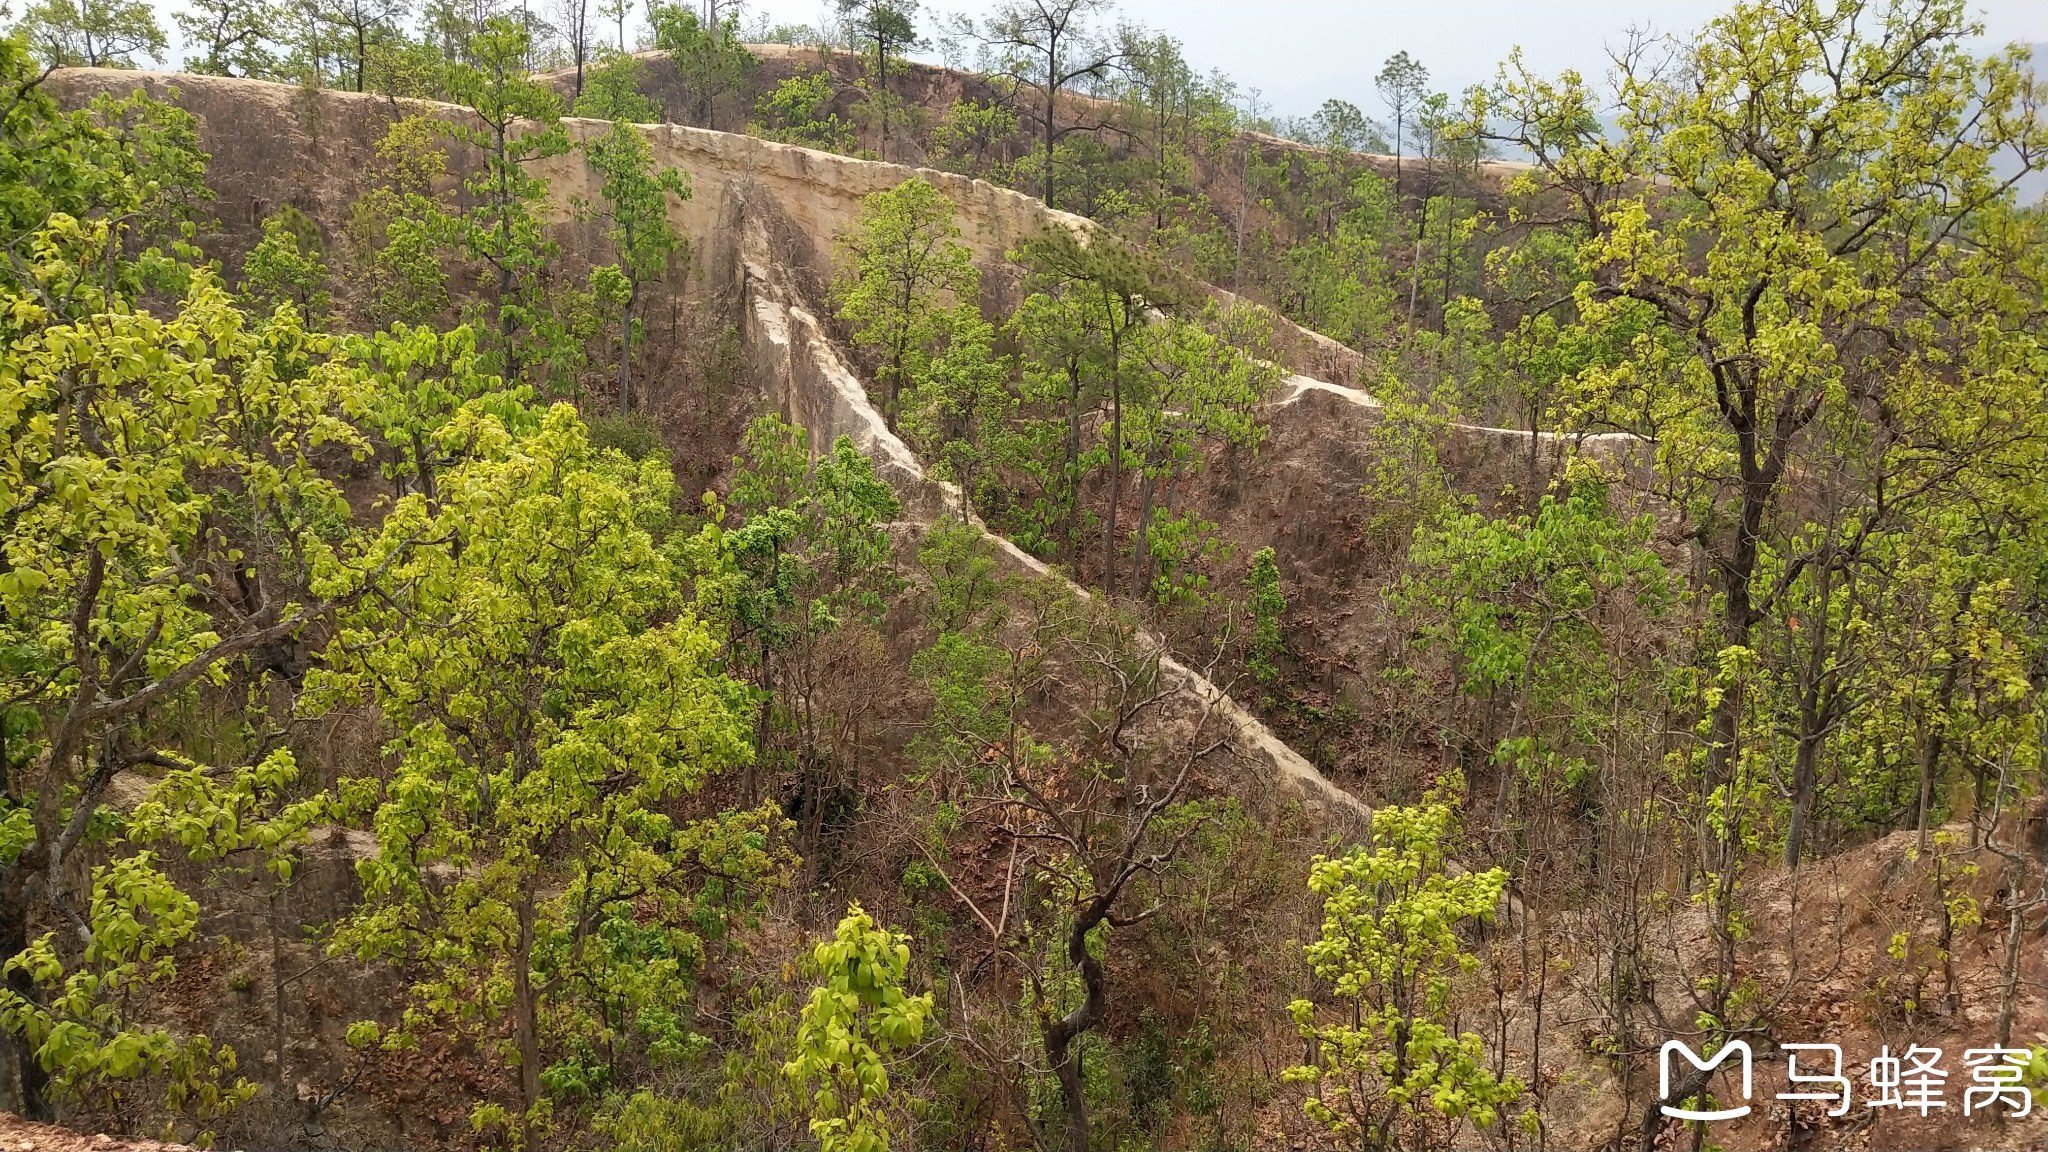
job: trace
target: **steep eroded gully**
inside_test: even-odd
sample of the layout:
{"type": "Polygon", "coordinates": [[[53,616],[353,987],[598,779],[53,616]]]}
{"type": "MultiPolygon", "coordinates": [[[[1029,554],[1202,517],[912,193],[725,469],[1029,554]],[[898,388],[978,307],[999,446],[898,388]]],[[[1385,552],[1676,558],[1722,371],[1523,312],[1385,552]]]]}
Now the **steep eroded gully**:
{"type": "MultiPolygon", "coordinates": [[[[870,455],[920,523],[929,524],[950,501],[949,487],[926,476],[914,453],[889,430],[818,313],[835,240],[857,219],[861,198],[919,175],[947,194],[958,207],[964,236],[999,308],[1016,284],[1004,257],[1024,239],[1054,226],[1094,235],[1094,224],[993,184],[942,172],[840,156],[728,133],[661,123],[644,127],[659,161],[690,173],[694,195],[671,209],[673,221],[695,243],[704,303],[737,320],[752,388],[761,399],[808,429],[817,449],[844,433],[870,455]]],[[[468,115],[455,106],[230,78],[71,68],[52,75],[50,87],[70,106],[139,89],[175,102],[197,117],[218,224],[207,245],[226,263],[238,259],[260,234],[260,220],[280,205],[291,204],[319,220],[330,235],[341,235],[385,127],[402,115],[420,112],[451,119],[468,115]]],[[[1352,835],[1361,830],[1371,810],[1200,673],[1162,652],[1161,667],[1205,703],[1213,700],[1235,732],[1235,757],[1352,835]]],[[[1356,380],[1362,369],[1357,353],[1279,319],[1280,349],[1293,374],[1272,403],[1277,413],[1321,394],[1362,415],[1379,407],[1368,393],[1338,380],[1356,380]]],[[[574,220],[572,204],[596,191],[574,153],[535,166],[548,183],[566,262],[588,265],[602,241],[594,225],[574,220]]],[[[1350,421],[1285,421],[1266,451],[1275,456],[1314,456],[1333,439],[1357,433],[1350,421]]],[[[1462,426],[1459,433],[1503,451],[1529,441],[1527,432],[1462,426]]],[[[1019,571],[1053,576],[1044,564],[998,536],[1005,559],[1019,571]]],[[[603,130],[599,121],[565,120],[577,140],[603,130]]]]}

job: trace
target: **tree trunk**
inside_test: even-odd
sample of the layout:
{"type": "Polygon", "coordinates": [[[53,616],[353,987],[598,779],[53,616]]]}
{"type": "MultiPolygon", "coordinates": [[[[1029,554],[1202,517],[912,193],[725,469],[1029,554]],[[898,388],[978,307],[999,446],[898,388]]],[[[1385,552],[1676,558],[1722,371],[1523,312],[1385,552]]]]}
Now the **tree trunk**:
{"type": "Polygon", "coordinates": [[[1645,1107],[1640,1127],[1639,1152],[1656,1152],[1658,1137],[1662,1130],[1665,1119],[1661,1109],[1668,1105],[1674,1105],[1698,1094],[1706,1085],[1715,1070],[1695,1068],[1666,1097],[1651,1100],[1645,1107]]]}
{"type": "Polygon", "coordinates": [[[802,773],[806,810],[805,814],[803,859],[808,882],[814,886],[819,882],[819,847],[822,841],[823,810],[826,800],[826,780],[814,756],[805,755],[806,765],[802,773]]]}
{"type": "Polygon", "coordinates": [[[2010,1043],[2019,970],[2020,946],[2024,930],[2025,912],[2029,905],[2021,897],[2026,879],[2017,859],[2007,858],[2008,879],[2007,897],[2008,919],[2004,953],[2001,970],[2001,991],[1996,1030],[1997,1034],[1996,1045],[2001,1048],[2009,1047],[2010,1043]]]}
{"type": "MultiPolygon", "coordinates": [[[[899,335],[890,353],[890,376],[887,393],[883,406],[886,427],[892,432],[896,430],[907,357],[906,338],[899,335]]],[[[901,294],[903,314],[908,316],[912,292],[906,284],[901,294]]]]}
{"type": "Polygon", "coordinates": [[[746,768],[743,779],[743,792],[746,805],[751,808],[758,800],[759,770],[766,757],[772,719],[773,693],[769,646],[765,633],[760,643],[761,688],[762,696],[757,711],[755,742],[755,755],[746,768]]]}
{"type": "Polygon", "coordinates": [[[520,1080],[523,1108],[520,1125],[523,1132],[541,1098],[540,1063],[536,1002],[531,977],[531,964],[534,939],[534,894],[528,890],[518,909],[518,933],[515,953],[513,957],[515,1036],[520,1062],[520,1080]]]}
{"type": "Polygon", "coordinates": [[[1090,1152],[1090,1123],[1080,1065],[1072,1044],[1099,1023],[1106,1011],[1106,983],[1101,963],[1088,951],[1087,935],[1104,917],[1101,913],[1077,916],[1068,936],[1067,961],[1079,970],[1086,991],[1081,1005],[1045,1028],[1044,1050],[1061,1087],[1068,1120],[1069,1152],[1090,1152]]]}
{"type": "Polygon", "coordinates": [[[630,366],[631,358],[631,339],[633,319],[633,308],[637,294],[637,284],[629,285],[629,294],[624,306],[622,326],[619,401],[619,412],[622,416],[630,412],[632,407],[630,366]]]}
{"type": "Polygon", "coordinates": [[[508,138],[508,126],[500,125],[495,130],[498,171],[497,205],[498,211],[498,282],[499,332],[505,358],[505,379],[508,384],[516,381],[521,374],[521,366],[514,348],[515,319],[507,307],[513,284],[511,261],[512,228],[511,223],[512,197],[508,138]]]}
{"type": "Polygon", "coordinates": [[[284,1005],[286,980],[282,952],[283,935],[279,926],[282,885],[274,883],[269,894],[267,924],[270,940],[270,954],[272,1041],[274,1053],[273,1080],[282,1100],[287,1089],[286,1032],[284,1005]]]}
{"type": "Polygon", "coordinates": [[[1069,387],[1065,469],[1062,476],[1065,487],[1062,530],[1068,563],[1078,566],[1078,500],[1080,424],[1079,408],[1081,385],[1077,367],[1070,363],[1068,369],[1069,387]]]}
{"type": "MultiPolygon", "coordinates": [[[[46,1099],[47,1076],[26,1043],[12,1031],[0,1029],[0,1109],[28,1119],[46,1121],[53,1119],[46,1099]]],[[[19,954],[27,948],[30,867],[23,863],[0,871],[0,963],[19,954]]],[[[34,984],[27,973],[17,970],[6,973],[5,983],[9,990],[31,1002],[39,1002],[34,984]]]]}
{"type": "Polygon", "coordinates": [[[1540,503],[1543,485],[1538,481],[1541,465],[1539,421],[1541,409],[1538,396],[1533,390],[1528,396],[1527,420],[1529,428],[1528,447],[1528,488],[1523,498],[1532,513],[1540,503]]]}
{"type": "Polygon", "coordinates": [[[1439,298],[1439,334],[1447,334],[1447,321],[1448,303],[1451,293],[1450,279],[1452,272],[1452,249],[1455,242],[1455,221],[1452,198],[1448,188],[1442,195],[1444,201],[1445,229],[1443,250],[1440,254],[1441,280],[1439,298]]]}
{"type": "MultiPolygon", "coordinates": [[[[1724,647],[1748,647],[1756,615],[1750,587],[1758,561],[1763,520],[1781,464],[1757,462],[1755,433],[1738,428],[1739,460],[1743,479],[1736,535],[1731,552],[1725,558],[1715,557],[1723,593],[1722,640],[1724,647]]],[[[1704,793],[1709,794],[1732,781],[1735,750],[1743,698],[1742,692],[1723,690],[1711,718],[1704,793]]],[[[1718,853],[1709,852],[1702,861],[1706,867],[1719,868],[1718,853]]],[[[1754,416],[1744,416],[1743,424],[1753,423],[1754,416]]],[[[1774,447],[1773,460],[1780,453],[1774,447]]]]}
{"type": "Polygon", "coordinates": [[[438,502],[434,462],[422,432],[417,427],[411,433],[413,445],[415,467],[420,490],[431,504],[438,502]]]}
{"type": "Polygon", "coordinates": [[[1820,735],[1810,730],[1802,734],[1796,749],[1793,773],[1793,791],[1784,856],[1785,866],[1795,869],[1800,865],[1802,846],[1817,787],[1817,763],[1820,735]]]}
{"type": "Polygon", "coordinates": [[[579,98],[583,90],[585,64],[589,49],[588,0],[577,0],[572,17],[571,42],[575,65],[574,96],[579,98]]]}
{"type": "Polygon", "coordinates": [[[1121,413],[1120,354],[1116,329],[1112,325],[1111,402],[1111,430],[1109,439],[1110,471],[1103,549],[1103,586],[1105,593],[1113,595],[1116,569],[1116,541],[1121,484],[1121,413]]]}
{"type": "Polygon", "coordinates": [[[1418,223],[1417,232],[1411,264],[1411,281],[1405,328],[1411,335],[1414,329],[1416,309],[1419,290],[1419,275],[1422,259],[1422,225],[1418,223]]]}
{"type": "Polygon", "coordinates": [[[1043,202],[1048,209],[1053,209],[1055,188],[1053,160],[1057,136],[1055,125],[1056,97],[1059,85],[1058,72],[1057,35],[1049,30],[1047,45],[1047,71],[1045,95],[1044,140],[1043,202]]]}
{"type": "Polygon", "coordinates": [[[1136,525],[1136,542],[1134,548],[1132,576],[1132,595],[1134,599],[1143,600],[1146,594],[1146,579],[1147,559],[1149,555],[1148,533],[1157,479],[1151,472],[1146,471],[1141,486],[1141,504],[1136,525]]]}
{"type": "Polygon", "coordinates": [[[1918,760],[1918,787],[1915,806],[1915,825],[1917,832],[1917,850],[1924,855],[1931,847],[1931,815],[1934,783],[1945,740],[1945,722],[1952,703],[1954,688],[1958,673],[1958,666],[1952,655],[1948,667],[1944,670],[1937,698],[1937,708],[1928,720],[1928,732],[1921,742],[1918,760]]]}
{"type": "Polygon", "coordinates": [[[1403,165],[1402,161],[1403,145],[1402,129],[1405,118],[1403,107],[1398,106],[1394,109],[1397,133],[1396,154],[1395,212],[1401,211],[1402,181],[1403,165]]]}

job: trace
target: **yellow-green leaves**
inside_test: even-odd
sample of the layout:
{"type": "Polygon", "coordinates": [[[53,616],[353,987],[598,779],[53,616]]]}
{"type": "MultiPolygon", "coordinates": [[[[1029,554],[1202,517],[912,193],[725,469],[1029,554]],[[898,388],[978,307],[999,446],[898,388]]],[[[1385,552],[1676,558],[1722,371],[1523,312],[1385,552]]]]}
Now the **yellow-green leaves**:
{"type": "Polygon", "coordinates": [[[263,237],[244,258],[242,289],[259,311],[268,311],[290,302],[307,322],[317,323],[325,317],[332,298],[325,288],[328,268],[324,260],[324,245],[318,223],[299,210],[287,204],[263,220],[263,237]]]}
{"type": "Polygon", "coordinates": [[[850,907],[832,939],[815,945],[806,966],[818,982],[802,1013],[794,1057],[783,1070],[793,1081],[813,1087],[811,1131],[825,1152],[887,1152],[891,1138],[889,1064],[921,1040],[935,1003],[931,994],[912,995],[903,990],[911,959],[908,938],[878,925],[857,904],[850,907]]]}
{"type": "MultiPolygon", "coordinates": [[[[827,151],[853,155],[859,144],[857,129],[830,110],[834,92],[830,73],[822,71],[811,72],[799,63],[793,74],[758,98],[748,128],[750,133],[767,139],[827,151]]],[[[1010,122],[1013,132],[1015,123],[1013,115],[1010,122]]]]}
{"type": "MultiPolygon", "coordinates": [[[[1675,68],[1621,71],[1616,131],[1597,130],[1597,97],[1574,77],[1547,85],[1512,64],[1490,96],[1474,103],[1475,128],[1501,123],[1536,156],[1539,175],[1523,189],[1533,207],[1566,204],[1581,278],[1571,293],[1577,326],[1602,336],[1610,349],[1560,380],[1563,431],[1621,428],[1654,440],[1650,479],[1700,557],[1716,621],[1697,643],[1695,686],[1684,706],[1700,717],[1688,791],[1720,799],[1722,854],[1785,828],[1785,859],[1796,866],[1814,824],[1892,806],[1870,764],[1926,762],[1933,774],[1958,751],[1940,735],[1954,680],[1971,662],[1944,648],[1948,622],[1914,610],[2010,572],[2012,539],[2038,538],[2043,449],[2048,446],[2048,367],[2040,335],[2048,316],[2038,283],[2043,218],[2014,204],[2013,183],[2048,163],[2048,122],[2014,55],[1980,58],[1964,2],[1791,1],[1737,4],[1675,50],[1675,68]],[[1942,542],[1949,555],[1901,565],[1914,538],[1942,542]],[[1855,777],[1863,794],[1838,805],[1827,784],[1855,777]],[[1929,681],[1917,653],[1941,652],[1929,681]],[[1717,666],[1741,653],[1739,680],[1717,666]],[[1770,797],[1789,777],[1788,806],[1770,797]]],[[[1923,822],[1942,789],[1925,780],[1911,806],[1923,822]]]]}
{"type": "Polygon", "coordinates": [[[266,867],[281,880],[289,880],[293,867],[288,851],[303,842],[310,826],[327,815],[331,803],[324,794],[295,802],[285,802],[289,790],[300,780],[297,762],[290,750],[278,749],[254,766],[219,771],[168,753],[164,758],[185,766],[169,770],[128,817],[124,833],[131,843],[148,844],[163,840],[175,841],[195,861],[214,861],[231,853],[255,849],[267,856],[266,867]]]}
{"type": "Polygon", "coordinates": [[[431,501],[438,499],[437,476],[451,462],[492,447],[496,435],[473,436],[463,429],[450,430],[464,406],[473,404],[477,413],[491,416],[499,428],[515,433],[530,430],[537,416],[529,406],[532,390],[522,386],[507,387],[501,378],[484,370],[473,330],[465,325],[446,331],[400,323],[367,336],[348,339],[349,357],[368,372],[370,386],[364,389],[360,409],[362,418],[386,443],[379,456],[381,469],[401,492],[420,491],[431,501]]]}
{"type": "Polygon", "coordinates": [[[438,500],[409,494],[390,510],[373,553],[393,558],[378,595],[349,617],[329,651],[329,670],[309,678],[315,700],[374,702],[390,727],[388,775],[343,784],[351,812],[377,835],[378,854],[359,863],[366,899],[336,941],[363,956],[408,956],[417,965],[408,1030],[431,1023],[471,1031],[509,1020],[521,1096],[479,1110],[478,1121],[538,1125],[553,1103],[600,1092],[621,1058],[672,1063],[695,1050],[687,1003],[711,927],[748,914],[789,872],[782,817],[770,807],[691,823],[674,819],[675,802],[750,757],[743,688],[720,671],[718,637],[692,613],[663,544],[676,495],[669,463],[592,449],[583,423],[566,404],[549,409],[533,432],[518,436],[473,402],[456,413],[445,434],[473,446],[471,457],[441,475],[438,500]]]}
{"type": "MultiPolygon", "coordinates": [[[[325,338],[304,333],[287,312],[261,332],[250,332],[218,284],[202,278],[171,320],[120,310],[23,334],[0,360],[0,499],[17,510],[4,541],[11,572],[0,588],[4,627],[45,650],[51,666],[68,659],[69,630],[44,623],[70,620],[70,609],[93,583],[88,610],[94,633],[120,645],[149,640],[147,667],[166,672],[218,640],[213,620],[194,603],[202,582],[193,565],[231,546],[217,535],[201,536],[202,522],[229,511],[259,530],[346,515],[340,493],[311,464],[310,453],[323,445],[361,446],[339,409],[357,382],[346,367],[321,361],[300,372],[299,363],[326,351],[325,338]]],[[[316,569],[329,564],[330,545],[316,532],[301,539],[304,562],[316,569]]]]}
{"type": "MultiPolygon", "coordinates": [[[[38,940],[8,939],[1,961],[36,986],[0,998],[0,1024],[27,1042],[59,1093],[107,1110],[146,1090],[169,1109],[204,1121],[255,1091],[233,1076],[233,1051],[131,1016],[197,932],[199,908],[138,844],[171,843],[199,862],[255,848],[285,877],[289,849],[319,805],[289,802],[296,766],[280,752],[251,767],[202,766],[163,748],[167,718],[239,673],[254,685],[288,665],[296,633],[328,608],[307,595],[313,583],[350,595],[348,507],[321,467],[367,447],[347,417],[364,381],[287,301],[264,323],[250,325],[211,272],[148,245],[181,222],[204,160],[193,145],[191,117],[139,96],[60,117],[10,39],[0,42],[0,246],[14,255],[0,267],[0,507],[0,694],[7,696],[2,899],[60,928],[38,940]],[[105,803],[112,778],[169,766],[136,811],[124,817],[105,803]]],[[[254,271],[289,255],[279,237],[254,271]]],[[[302,260],[279,279],[310,285],[302,260]]],[[[236,745],[231,721],[215,747],[236,745]]]]}
{"type": "Polygon", "coordinates": [[[59,953],[56,933],[46,934],[4,964],[6,972],[24,974],[38,989],[34,998],[0,986],[0,1024],[24,1040],[58,1092],[102,1108],[117,1105],[141,1078],[152,1078],[161,1085],[164,1106],[205,1122],[253,1097],[257,1086],[232,1075],[236,1062],[232,1050],[201,1035],[183,1035],[130,1018],[133,1003],[145,986],[176,975],[171,950],[192,939],[198,924],[198,904],[158,870],[153,853],[141,852],[95,868],[88,930],[91,941],[75,965],[67,965],[59,953]]]}
{"type": "Polygon", "coordinates": [[[445,79],[452,99],[473,111],[477,122],[441,121],[435,126],[481,151],[485,163],[464,183],[474,202],[468,209],[444,219],[463,253],[493,286],[494,300],[473,302],[465,311],[476,318],[478,330],[493,337],[486,349],[489,364],[509,381],[527,380],[529,368],[581,353],[556,325],[545,290],[557,245],[546,234],[540,215],[547,184],[528,171],[531,163],[567,152],[571,144],[560,121],[562,98],[528,74],[532,40],[530,30],[506,16],[486,18],[469,41],[464,58],[451,61],[445,79]]]}
{"type": "Polygon", "coordinates": [[[1490,918],[1502,898],[1508,875],[1498,868],[1476,873],[1456,868],[1447,854],[1457,840],[1459,795],[1455,779],[1417,806],[1376,809],[1368,843],[1339,858],[1318,858],[1311,868],[1308,888],[1322,898],[1324,917],[1320,938],[1304,949],[1312,968],[1351,1009],[1336,1023],[1323,1023],[1313,1002],[1297,999],[1289,1010],[1303,1038],[1316,1042],[1317,1063],[1287,1069],[1286,1079],[1316,1086],[1305,1106],[1309,1116],[1335,1133],[1354,1137],[1417,1124],[1433,1134],[1416,1141],[1448,1140],[1463,1122],[1491,1128],[1521,1097],[1525,1086],[1514,1077],[1497,1077],[1489,1070],[1480,1036],[1452,1032],[1454,981],[1478,965],[1457,934],[1461,923],[1490,918]]]}

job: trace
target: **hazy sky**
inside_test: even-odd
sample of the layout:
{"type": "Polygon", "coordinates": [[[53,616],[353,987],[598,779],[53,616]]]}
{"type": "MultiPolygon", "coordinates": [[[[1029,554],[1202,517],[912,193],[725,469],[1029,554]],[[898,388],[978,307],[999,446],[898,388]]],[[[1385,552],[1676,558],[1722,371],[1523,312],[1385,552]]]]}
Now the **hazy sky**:
{"type": "MultiPolygon", "coordinates": [[[[1632,26],[1676,33],[1691,31],[1728,6],[1726,0],[1246,0],[1120,0],[1123,17],[1181,38],[1191,61],[1200,69],[1221,68],[1246,89],[1260,89],[1264,112],[1280,117],[1310,113],[1330,96],[1350,99],[1377,117],[1381,112],[1370,81],[1386,57],[1404,48],[1428,67],[1433,88],[1453,92],[1491,79],[1498,61],[1519,44],[1533,68],[1546,75],[1574,66],[1596,79],[1605,71],[1604,46],[1620,42],[1632,26]]],[[[1971,0],[1987,30],[1987,45],[2048,42],[2048,0],[1971,0]]],[[[830,0],[747,0],[746,14],[779,22],[816,24],[830,11],[830,0]]],[[[978,15],[993,7],[993,0],[923,0],[927,16],[962,10],[978,15]]],[[[175,38],[170,12],[180,6],[175,0],[150,0],[175,38]]],[[[553,7],[553,0],[529,0],[538,11],[553,7]]]]}
{"type": "MultiPolygon", "coordinates": [[[[1386,57],[1404,48],[1429,68],[1433,87],[1452,92],[1492,79],[1496,65],[1518,44],[1534,69],[1549,75],[1573,66],[1596,78],[1605,71],[1604,45],[1620,42],[1632,25],[1673,33],[1691,31],[1730,5],[1724,0],[1260,0],[1122,0],[1121,11],[1129,18],[1182,39],[1191,62],[1202,69],[1221,68],[1247,89],[1257,88],[1274,115],[1307,114],[1331,96],[1348,98],[1375,115],[1380,114],[1370,81],[1386,57]]],[[[1971,0],[1993,43],[2048,41],[2048,0],[1971,0]]],[[[751,0],[748,9],[782,21],[816,23],[825,6],[818,0],[751,0]]],[[[925,0],[925,10],[982,12],[992,5],[971,0],[925,0]]]]}

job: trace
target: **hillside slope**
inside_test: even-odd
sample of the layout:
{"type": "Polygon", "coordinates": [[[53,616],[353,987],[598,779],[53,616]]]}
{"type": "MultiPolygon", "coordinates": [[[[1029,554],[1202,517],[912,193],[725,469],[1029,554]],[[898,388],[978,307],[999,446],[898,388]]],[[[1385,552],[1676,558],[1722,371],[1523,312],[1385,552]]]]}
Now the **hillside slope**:
{"type": "MultiPolygon", "coordinates": [[[[1317,912],[1304,906],[1299,873],[1312,855],[1357,843],[1381,799],[1415,794],[1450,755],[1422,734],[1382,729],[1388,648],[1413,638],[1391,632],[1382,597],[1407,539],[1366,530],[1367,486],[1386,481],[1385,408],[1372,396],[1364,357],[1282,320],[1276,349],[1291,375],[1259,411],[1269,430],[1257,452],[1219,458],[1186,496],[1238,550],[1222,577],[1235,580],[1255,549],[1272,546],[1288,579],[1289,691],[1259,688],[1237,699],[1199,669],[1200,627],[1162,615],[1140,640],[1189,703],[1161,724],[1220,721],[1229,738],[1203,765],[1218,794],[1238,801],[1279,845],[1243,873],[1201,878],[1254,889],[1200,909],[1221,920],[1204,961],[1242,978],[1236,1074],[1261,1089],[1229,1104],[1259,1118],[1254,1148],[1306,1147],[1298,1092],[1276,1087],[1268,1056],[1299,1046],[1283,1005],[1310,992],[1298,945],[1317,929],[1317,912]]],[[[746,415],[773,410],[805,428],[814,458],[844,436],[864,452],[904,504],[898,544],[907,555],[960,503],[885,423],[829,303],[837,246],[869,196],[921,177],[951,200],[978,268],[988,314],[1007,315],[1020,293],[1009,253],[1048,228],[1101,237],[1096,225],[999,186],[949,173],[839,156],[719,131],[665,124],[642,127],[659,161],[688,173],[694,195],[671,208],[671,221],[692,240],[690,276],[663,305],[735,336],[741,372],[716,398],[678,369],[651,382],[678,473],[708,484],[728,471],[746,415]]],[[[1759,933],[1745,966],[1783,994],[1787,1021],[1841,1028],[1854,1044],[1912,1039],[1960,1048],[1983,1039],[1987,1007],[2006,995],[2022,1039],[2048,1026],[2042,957],[2028,952],[2013,991],[1991,987],[2006,939],[2031,935],[2037,912],[2009,907],[2020,882],[1987,850],[1969,890],[1989,913],[1950,945],[1955,971],[1932,1008],[1920,1004],[1931,970],[1919,959],[1886,963],[1894,932],[1942,935],[1949,891],[1897,834],[1799,872],[1774,872],[1754,882],[1759,933]],[[1824,930],[1835,953],[1824,978],[1792,979],[1809,957],[1802,934],[1824,930]],[[1874,911],[1887,903],[1908,913],[1905,928],[1874,911]]],[[[383,131],[408,112],[460,118],[461,109],[242,80],[68,69],[48,81],[69,105],[139,87],[196,115],[221,229],[202,240],[232,274],[273,210],[288,204],[313,217],[332,241],[344,235],[383,131]]],[[[1593,987],[1608,962],[1596,909],[1568,908],[1537,933],[1510,898],[1504,930],[1473,942],[1521,957],[1517,976],[1500,966],[1492,1021],[1502,1060],[1528,1065],[1550,1091],[1549,1146],[1595,1148],[1627,1133],[1656,1069],[1602,1058],[1606,1028],[1593,987]],[[1570,955],[1528,957],[1533,938],[1567,941],[1570,955]],[[1559,981],[1546,1010],[1542,981],[1559,981]]],[[[337,975],[298,1057],[313,1068],[292,1100],[271,1099],[285,1142],[462,1144],[464,1091],[490,1089],[484,1077],[460,1083],[460,1054],[411,1055],[373,1072],[351,1071],[338,1039],[349,1013],[392,992],[388,974],[337,975]]],[[[1576,437],[1453,423],[1432,462],[1474,507],[1516,509],[1546,488],[1567,448],[1584,448],[1626,477],[1647,445],[1625,435],[1576,437]]],[[[1876,1148],[1873,1133],[1941,1148],[2022,1148],[2038,1142],[2048,1107],[2028,1121],[1965,1131],[1910,1119],[1841,1131],[1780,1110],[1731,1135],[1730,1147],[1763,1149],[1817,1138],[1876,1148]]],[[[892,856],[875,865],[878,892],[805,891],[793,895],[787,919],[764,928],[747,963],[788,973],[810,932],[827,927],[848,896],[886,900],[904,923],[942,897],[890,891],[892,856]]],[[[1642,932],[1658,946],[1642,1002],[1683,1021],[1689,970],[1709,941],[1683,900],[1673,899],[1642,932]]],[[[564,264],[574,273],[605,258],[605,239],[573,206],[596,191],[580,156],[572,153],[542,163],[564,264]]],[[[1135,1040],[1206,991],[1134,965],[1117,973],[1146,992],[1105,1027],[1120,1042],[1135,1040]]],[[[318,898],[295,910],[303,929],[346,904],[364,846],[338,831],[307,861],[318,898]]],[[[209,969],[186,986],[194,1014],[259,1014],[220,990],[235,978],[209,969]]],[[[914,73],[921,100],[950,100],[972,80],[927,69],[914,73]]],[[[1004,571],[1067,580],[1009,540],[996,541],[1004,571]]],[[[339,742],[335,759],[372,764],[378,749],[367,723],[339,742]]],[[[682,320],[653,332],[654,358],[682,348],[682,320]]],[[[321,963],[310,943],[276,944],[269,958],[321,963]]],[[[2021,841],[2041,839],[2038,811],[2010,817],[2021,841]]],[[[217,1029],[260,1052],[261,1027],[217,1029]]],[[[252,915],[221,931],[255,938],[264,926],[252,915]]],[[[569,119],[570,136],[589,140],[603,125],[569,119]]],[[[769,72],[796,59],[763,50],[769,72]]],[[[1635,510],[1660,513],[1647,494],[1635,510]]],[[[1174,1146],[1199,1146],[1191,1129],[1174,1146]]]]}

